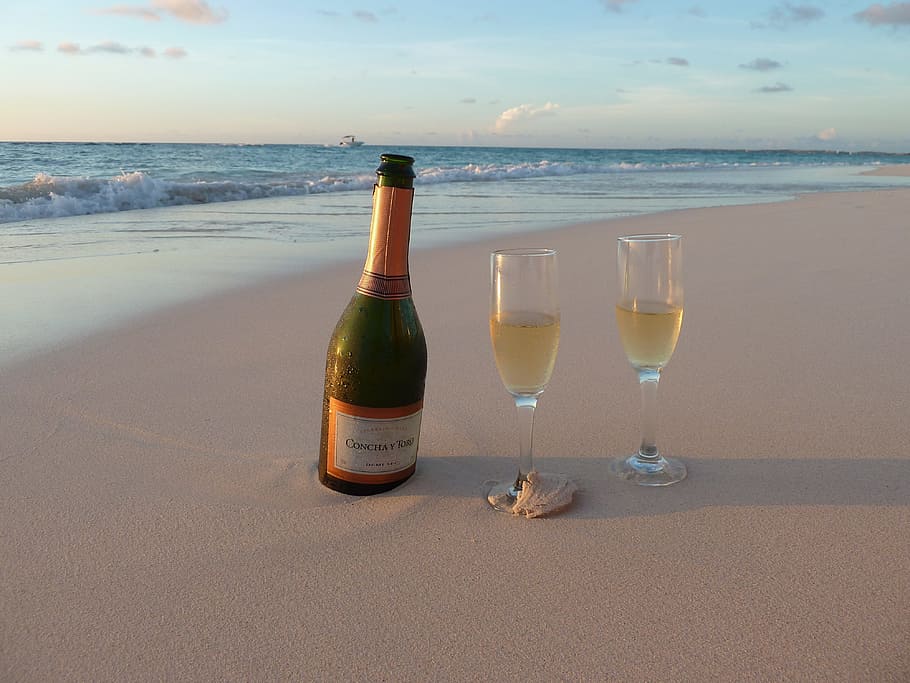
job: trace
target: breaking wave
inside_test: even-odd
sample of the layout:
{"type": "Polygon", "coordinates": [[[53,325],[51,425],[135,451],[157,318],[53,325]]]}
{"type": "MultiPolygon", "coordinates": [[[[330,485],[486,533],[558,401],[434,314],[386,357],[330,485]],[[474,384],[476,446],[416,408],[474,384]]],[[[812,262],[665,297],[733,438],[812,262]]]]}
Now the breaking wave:
{"type": "MultiPolygon", "coordinates": [[[[40,173],[29,182],[0,188],[0,223],[164,207],[369,189],[374,181],[374,174],[320,177],[258,171],[232,178],[223,176],[210,179],[174,180],[159,178],[142,171],[133,171],[106,178],[62,176],[40,173]]],[[[507,164],[473,164],[424,168],[419,173],[416,184],[436,184],[485,181],[489,182],[582,174],[627,173],[658,170],[665,171],[703,170],[737,166],[767,166],[788,165],[771,160],[761,163],[731,163],[727,161],[681,160],[674,163],[632,162],[592,163],[543,161],[507,164]]]]}

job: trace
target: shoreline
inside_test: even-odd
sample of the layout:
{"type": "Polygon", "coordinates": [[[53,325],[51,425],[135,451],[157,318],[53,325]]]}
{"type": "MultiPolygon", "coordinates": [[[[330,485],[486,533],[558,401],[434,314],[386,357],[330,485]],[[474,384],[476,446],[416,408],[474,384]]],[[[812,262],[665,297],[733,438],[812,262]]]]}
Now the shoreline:
{"type": "MultiPolygon", "coordinates": [[[[366,227],[358,229],[364,235],[351,235],[345,242],[323,244],[267,243],[240,240],[178,251],[153,249],[130,254],[111,254],[82,258],[6,264],[8,300],[4,316],[8,322],[5,341],[0,333],[0,368],[26,362],[37,355],[64,349],[83,340],[109,333],[175,306],[202,304],[208,299],[251,287],[266,286],[275,280],[306,275],[339,265],[356,264],[366,247],[366,227]],[[117,289],[111,292],[112,277],[117,289]]],[[[720,208],[724,206],[658,210],[636,216],[620,216],[540,227],[530,231],[515,230],[489,236],[444,236],[441,242],[428,235],[411,236],[413,254],[465,244],[495,242],[501,238],[529,236],[588,225],[599,225],[637,218],[720,208]]],[[[193,207],[175,207],[141,211],[141,218],[151,224],[175,211],[192,215],[193,207]]],[[[867,171],[864,175],[910,177],[910,164],[867,171]]],[[[730,204],[734,207],[749,207],[798,201],[801,196],[839,194],[839,190],[803,194],[780,202],[730,204]]],[[[98,218],[112,224],[127,218],[119,214],[105,214],[98,218]]],[[[252,200],[289,206],[294,198],[252,200]]],[[[230,209],[215,205],[204,207],[221,215],[230,215],[230,209]]],[[[71,217],[56,220],[79,222],[89,217],[71,217]]],[[[900,187],[881,190],[860,190],[855,192],[900,191],[900,187]]]]}
{"type": "Polygon", "coordinates": [[[354,260],[173,306],[3,370],[3,441],[0,465],[0,678],[16,680],[311,679],[477,680],[503,670],[513,679],[750,680],[901,680],[910,669],[910,592],[905,590],[910,506],[906,381],[892,366],[910,332],[909,319],[892,314],[905,305],[910,247],[908,189],[804,195],[788,202],[672,211],[463,243],[412,254],[411,279],[430,354],[417,473],[386,494],[357,499],[324,489],[316,476],[325,347],[332,329],[355,287],[360,265],[354,260]],[[535,457],[540,468],[572,477],[582,489],[565,514],[533,521],[495,513],[481,500],[482,481],[510,475],[518,462],[515,410],[495,371],[488,330],[489,250],[519,243],[559,250],[562,336],[555,371],[536,412],[535,457]],[[688,479],[664,490],[641,489],[607,476],[608,462],[638,444],[639,387],[620,347],[612,314],[617,235],[671,230],[684,235],[686,310],[679,346],[661,381],[659,444],[690,467],[688,479]],[[633,589],[646,580],[649,598],[633,589]]]}
{"type": "MultiPolygon", "coordinates": [[[[25,222],[6,245],[12,255],[25,250],[37,259],[31,262],[13,261],[1,265],[6,295],[0,305],[0,317],[7,322],[0,334],[0,367],[26,359],[43,350],[63,347],[96,333],[117,328],[169,306],[266,281],[284,273],[300,273],[362,258],[369,219],[368,192],[317,194],[305,201],[290,197],[150,209],[54,219],[54,226],[25,222]]],[[[715,178],[695,174],[712,188],[705,196],[676,197],[663,183],[679,177],[672,174],[656,184],[656,194],[644,201],[624,196],[621,189],[604,192],[600,186],[613,183],[609,177],[578,177],[580,198],[553,205],[546,181],[525,178],[506,192],[484,192],[491,196],[464,205],[464,216],[453,212],[452,188],[470,193],[481,185],[427,185],[422,191],[411,242],[415,252],[493,238],[498,234],[518,234],[649,213],[658,214],[681,209],[680,204],[745,206],[775,199],[759,194],[727,195],[715,178]]],[[[827,185],[833,193],[846,178],[858,177],[857,166],[847,173],[842,169],[827,169],[817,177],[812,173],[745,169],[733,187],[768,181],[799,187],[803,183],[827,185]]],[[[900,175],[908,169],[897,166],[875,170],[875,175],[900,175]]],[[[791,196],[779,188],[779,197],[791,196]]]]}
{"type": "Polygon", "coordinates": [[[904,164],[900,165],[893,165],[885,166],[872,170],[863,172],[863,175],[878,176],[903,177],[910,177],[910,164],[904,164]]]}

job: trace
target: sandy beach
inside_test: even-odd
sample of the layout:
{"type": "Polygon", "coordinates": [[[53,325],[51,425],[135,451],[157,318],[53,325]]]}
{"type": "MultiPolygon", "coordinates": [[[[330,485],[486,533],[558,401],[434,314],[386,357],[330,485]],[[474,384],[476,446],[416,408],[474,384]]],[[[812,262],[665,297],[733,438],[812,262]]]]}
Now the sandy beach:
{"type": "Polygon", "coordinates": [[[869,171],[864,172],[864,175],[881,176],[910,177],[910,165],[903,164],[901,165],[891,165],[885,166],[869,171]]]}
{"type": "Polygon", "coordinates": [[[338,315],[353,291],[363,262],[346,262],[169,307],[0,371],[0,681],[283,680],[910,681],[910,390],[902,360],[907,343],[910,189],[808,195],[789,202],[668,212],[421,251],[411,258],[412,285],[429,346],[429,368],[417,474],[403,486],[382,495],[358,499],[323,489],[316,476],[325,346],[338,315]],[[539,467],[569,475],[581,489],[572,508],[556,517],[530,520],[492,512],[481,498],[482,481],[511,475],[517,463],[517,424],[493,363],[487,327],[489,250],[510,246],[551,246],[561,255],[562,338],[555,373],[537,411],[535,448],[539,467]],[[661,382],[659,445],[688,464],[689,478],[665,490],[635,487],[607,476],[608,460],[638,447],[639,386],[619,344],[613,314],[616,236],[667,231],[685,235],[686,311],[679,347],[661,382]]]}

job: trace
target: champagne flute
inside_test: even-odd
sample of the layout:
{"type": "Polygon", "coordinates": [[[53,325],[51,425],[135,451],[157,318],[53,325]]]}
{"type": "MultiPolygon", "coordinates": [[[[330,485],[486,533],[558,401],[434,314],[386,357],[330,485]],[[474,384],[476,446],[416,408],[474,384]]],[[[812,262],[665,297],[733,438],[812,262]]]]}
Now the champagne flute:
{"type": "Polygon", "coordinates": [[[486,492],[488,503],[499,511],[511,511],[522,488],[528,484],[528,476],[533,470],[533,421],[538,399],[549,381],[555,364],[560,334],[560,315],[557,287],[557,253],[551,249],[525,248],[494,251],[491,255],[490,333],[495,360],[502,382],[513,398],[519,415],[520,437],[520,454],[517,476],[504,482],[493,482],[486,492]]]}
{"type": "Polygon", "coordinates": [[[616,308],[616,317],[621,341],[628,359],[639,378],[642,399],[641,414],[641,444],[637,453],[614,460],[609,471],[622,478],[645,486],[665,486],[686,478],[687,470],[681,461],[661,455],[656,444],[657,426],[657,393],[661,372],[674,352],[680,332],[683,314],[683,294],[681,236],[668,234],[649,234],[620,237],[618,241],[618,263],[619,293],[616,308]]]}

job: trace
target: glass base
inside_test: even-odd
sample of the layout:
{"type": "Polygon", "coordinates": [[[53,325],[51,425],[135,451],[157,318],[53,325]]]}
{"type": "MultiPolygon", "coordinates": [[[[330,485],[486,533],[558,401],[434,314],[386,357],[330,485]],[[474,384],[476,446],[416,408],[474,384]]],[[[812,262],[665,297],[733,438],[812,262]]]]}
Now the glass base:
{"type": "Polygon", "coordinates": [[[487,502],[494,510],[525,516],[529,518],[548,516],[564,510],[571,505],[578,488],[574,481],[563,475],[554,473],[545,473],[532,470],[518,488],[516,481],[506,482],[488,481],[484,483],[484,496],[487,502]]]}
{"type": "Polygon", "coordinates": [[[684,464],[679,460],[660,456],[655,459],[644,459],[638,453],[634,455],[613,460],[609,466],[610,473],[620,478],[642,486],[666,486],[683,480],[687,474],[687,470],[684,464]]]}
{"type": "Polygon", "coordinates": [[[484,495],[489,505],[497,511],[511,513],[513,509],[521,489],[515,487],[515,479],[508,482],[489,481],[484,483],[484,495]]]}

